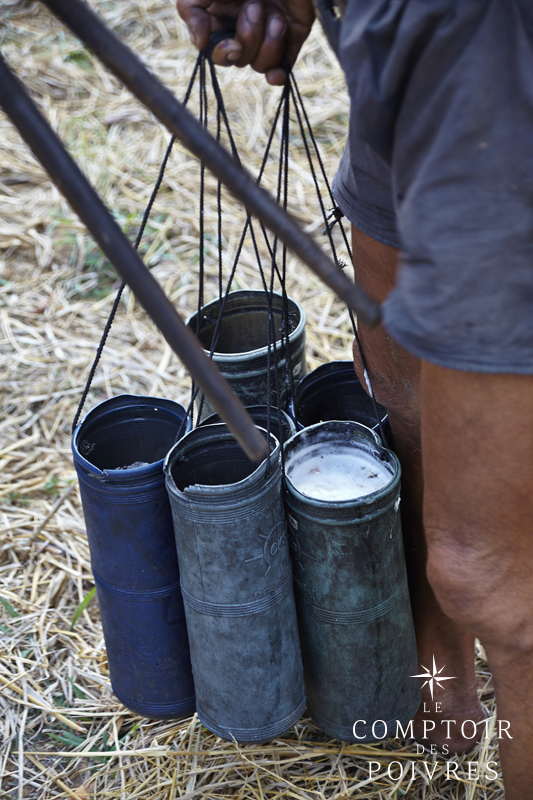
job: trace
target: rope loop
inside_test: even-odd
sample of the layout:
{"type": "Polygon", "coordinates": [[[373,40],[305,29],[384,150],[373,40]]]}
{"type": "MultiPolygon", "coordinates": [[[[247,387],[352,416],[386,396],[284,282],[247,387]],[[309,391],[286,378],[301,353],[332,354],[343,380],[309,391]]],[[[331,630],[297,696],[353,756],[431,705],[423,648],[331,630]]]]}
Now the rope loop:
{"type": "MultiPolygon", "coordinates": [[[[288,396],[294,408],[294,384],[290,346],[291,323],[286,289],[287,271],[287,247],[283,244],[280,249],[276,236],[272,242],[263,224],[253,220],[248,213],[225,288],[222,273],[222,207],[221,184],[217,182],[218,285],[219,307],[209,354],[212,360],[219,339],[224,312],[246,237],[250,236],[267,303],[267,439],[270,440],[272,404],[275,393],[279,426],[282,431],[281,402],[283,395],[288,396]],[[274,277],[279,281],[282,298],[281,322],[277,330],[273,311],[274,277]],[[258,244],[256,229],[258,223],[270,260],[270,274],[267,279],[258,244]],[[285,362],[284,385],[282,389],[278,366],[283,355],[285,362]]],[[[291,112],[295,117],[304,146],[324,225],[323,232],[327,237],[334,261],[340,266],[346,266],[338,257],[332,231],[337,223],[351,262],[353,258],[347,235],[342,222],[343,213],[336,204],[302,98],[291,68],[286,60],[281,65],[287,76],[276,110],[257,179],[260,184],[271,151],[275,132],[280,122],[280,136],[276,198],[286,211],[288,204],[291,112]],[[330,202],[327,211],[322,195],[313,156],[316,160],[330,202]]],[[[223,133],[227,138],[233,157],[240,163],[239,156],[212,57],[214,49],[220,42],[235,37],[237,23],[233,17],[222,15],[218,17],[222,27],[211,34],[208,44],[199,54],[185,94],[184,105],[188,103],[195,80],[199,75],[199,99],[200,123],[209,128],[207,78],[209,74],[215,101],[216,138],[219,142],[223,133]]],[[[205,262],[205,167],[202,163],[200,169],[199,250],[199,275],[196,334],[200,332],[201,308],[204,304],[205,262]]],[[[97,350],[72,426],[73,431],[77,425],[124,289],[124,282],[119,289],[97,350]]],[[[134,246],[138,248],[163,178],[175,139],[171,138],[162,162],[158,177],[144,214],[134,246]]],[[[365,378],[383,442],[390,446],[382,425],[369,376],[366,361],[354,317],[350,311],[349,316],[364,371],[365,378]]],[[[186,419],[192,416],[200,389],[193,382],[188,410],[176,439],[182,435],[186,419]]],[[[202,393],[197,407],[196,426],[200,423],[205,399],[202,393]]],[[[271,469],[269,449],[266,474],[267,479],[271,469]]]]}

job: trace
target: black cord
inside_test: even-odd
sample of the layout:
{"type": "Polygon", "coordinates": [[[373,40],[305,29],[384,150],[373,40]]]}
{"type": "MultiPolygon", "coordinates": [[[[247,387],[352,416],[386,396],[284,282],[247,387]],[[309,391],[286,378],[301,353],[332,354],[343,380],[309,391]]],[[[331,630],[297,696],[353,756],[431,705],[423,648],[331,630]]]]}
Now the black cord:
{"type": "MultiPolygon", "coordinates": [[[[101,338],[72,424],[72,431],[74,431],[77,425],[91,387],[93,379],[118,308],[125,286],[124,281],[119,288],[101,338]]],[[[144,213],[142,221],[133,247],[137,250],[141,240],[154,203],[162,182],[168,161],[175,141],[175,136],[172,136],[164,156],[155,185],[144,213]]],[[[184,100],[184,106],[187,105],[200,63],[200,55],[197,60],[191,77],[188,86],[184,100]]]]}
{"type": "MultiPolygon", "coordinates": [[[[218,342],[224,311],[246,236],[249,231],[267,302],[267,437],[270,442],[272,395],[272,361],[274,365],[274,378],[279,426],[282,431],[281,403],[282,393],[279,382],[279,367],[275,318],[273,308],[274,274],[278,279],[281,288],[282,302],[280,333],[281,352],[285,351],[285,388],[294,404],[294,383],[290,345],[291,325],[286,287],[287,271],[287,246],[282,246],[281,271],[277,262],[278,240],[275,236],[272,246],[264,224],[259,223],[271,260],[270,281],[266,280],[252,220],[248,213],[237,249],[229,279],[223,293],[221,182],[217,181],[217,227],[219,308],[209,354],[212,359],[218,342]]],[[[300,92],[290,68],[286,65],[287,80],[278,104],[257,180],[261,181],[281,112],[282,116],[278,170],[277,200],[287,210],[290,133],[290,102],[292,98],[300,133],[304,146],[324,223],[324,232],[327,236],[335,262],[339,264],[331,229],[338,222],[349,256],[353,258],[347,235],[341,220],[342,213],[336,204],[300,92]],[[311,142],[332,206],[327,213],[322,197],[308,138],[311,142]]],[[[222,41],[235,35],[235,22],[228,17],[223,28],[211,35],[208,46],[199,54],[185,96],[184,105],[188,102],[196,77],[199,72],[200,123],[208,128],[208,100],[206,75],[209,69],[216,106],[216,140],[220,141],[223,122],[233,156],[240,163],[239,157],[212,58],[213,49],[222,41]]],[[[197,336],[200,331],[204,301],[205,275],[205,167],[202,162],[200,174],[199,245],[199,279],[196,330],[197,336]]],[[[125,286],[124,282],[119,288],[108,319],[78,407],[72,427],[76,427],[89,391],[125,286]]],[[[349,315],[362,364],[365,378],[383,442],[388,443],[374,395],[363,350],[353,315],[350,310],[349,315]]],[[[172,137],[166,152],[134,245],[138,248],[163,178],[175,139],[172,137]]],[[[187,415],[180,428],[179,439],[188,416],[192,418],[194,406],[199,390],[193,382],[187,415]]],[[[197,425],[201,418],[205,398],[202,393],[197,414],[197,425]]],[[[269,449],[267,473],[271,470],[269,449]]]]}
{"type": "MultiPolygon", "coordinates": [[[[329,218],[332,214],[338,222],[349,255],[353,264],[353,256],[342,221],[342,213],[336,204],[327,176],[317,143],[313,133],[303,101],[294,76],[290,72],[288,76],[299,126],[322,215],[324,222],[324,232],[328,238],[335,263],[340,265],[332,233],[333,224],[329,224],[329,218]],[[325,208],[311,154],[307,140],[305,127],[310,138],[319,165],[322,177],[327,189],[333,207],[328,215],[325,208]]],[[[365,357],[353,314],[349,308],[349,316],[355,340],[360,357],[369,394],[381,437],[385,446],[390,446],[381,418],[375,397],[365,357]]]]}
{"type": "MultiPolygon", "coordinates": [[[[251,218],[248,213],[246,219],[233,262],[232,269],[227,283],[225,292],[220,302],[209,354],[212,359],[218,342],[226,303],[229,295],[244,243],[247,234],[250,233],[254,250],[267,300],[267,312],[270,321],[272,313],[271,302],[267,288],[256,237],[251,218]]],[[[221,117],[233,156],[240,164],[240,159],[231,128],[215,68],[211,60],[207,56],[203,54],[209,65],[213,90],[217,106],[217,117],[221,117]]],[[[277,122],[284,102],[282,96],[276,110],[274,121],[263,157],[257,180],[259,184],[263,175],[271,148],[277,122]]],[[[217,191],[217,218],[221,220],[221,197],[217,191]]],[[[203,396],[200,401],[197,417],[197,425],[201,418],[204,400],[203,396]]],[[[261,223],[261,228],[268,244],[269,254],[273,253],[264,227],[261,223]]],[[[193,385],[191,404],[195,400],[199,392],[193,385]]],[[[275,336],[273,345],[275,363],[277,364],[275,336]]],[[[274,375],[277,387],[278,376],[276,368],[274,375]]],[[[267,360],[271,357],[267,342],[267,360]]],[[[267,365],[268,376],[270,376],[270,369],[267,365]]],[[[221,270],[220,259],[219,255],[219,270],[221,270]]],[[[219,278],[219,294],[220,290],[220,276],[219,278]]],[[[198,320],[202,316],[198,313],[198,320]]]]}

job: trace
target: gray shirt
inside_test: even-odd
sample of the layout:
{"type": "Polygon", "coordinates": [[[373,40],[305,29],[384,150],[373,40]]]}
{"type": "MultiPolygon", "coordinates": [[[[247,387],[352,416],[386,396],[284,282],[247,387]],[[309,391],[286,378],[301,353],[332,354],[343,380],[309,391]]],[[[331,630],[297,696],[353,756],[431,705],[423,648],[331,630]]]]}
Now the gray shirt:
{"type": "Polygon", "coordinates": [[[398,284],[384,304],[384,323],[392,337],[416,355],[446,367],[475,371],[533,373],[533,2],[529,0],[348,0],[341,35],[341,60],[346,74],[351,100],[349,143],[333,187],[340,207],[354,224],[379,240],[403,250],[398,284]]]}

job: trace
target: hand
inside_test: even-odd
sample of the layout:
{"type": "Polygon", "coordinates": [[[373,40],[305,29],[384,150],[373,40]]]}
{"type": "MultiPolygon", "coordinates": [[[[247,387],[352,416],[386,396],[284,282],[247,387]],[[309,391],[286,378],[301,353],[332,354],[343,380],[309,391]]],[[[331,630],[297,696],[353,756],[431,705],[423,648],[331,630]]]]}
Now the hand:
{"type": "Polygon", "coordinates": [[[210,33],[224,27],[224,18],[231,17],[236,20],[236,38],[223,40],[213,49],[212,60],[217,65],[243,67],[250,64],[255,71],[265,74],[267,82],[272,85],[284,85],[286,74],[280,65],[284,57],[292,67],[302,46],[310,31],[315,17],[312,0],[177,0],[178,12],[187,25],[192,42],[200,50],[207,46],[210,33]]]}

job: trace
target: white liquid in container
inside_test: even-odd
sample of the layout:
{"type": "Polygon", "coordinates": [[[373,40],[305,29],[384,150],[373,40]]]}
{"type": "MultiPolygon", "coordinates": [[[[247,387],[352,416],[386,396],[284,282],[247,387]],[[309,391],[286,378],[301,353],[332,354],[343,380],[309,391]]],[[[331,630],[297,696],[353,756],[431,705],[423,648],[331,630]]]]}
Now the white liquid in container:
{"type": "Polygon", "coordinates": [[[286,461],[286,475],[294,487],[303,494],[318,500],[343,501],[356,499],[373,493],[387,485],[393,479],[393,475],[385,462],[380,461],[365,450],[342,442],[323,442],[323,443],[299,447],[292,452],[286,461]]]}

